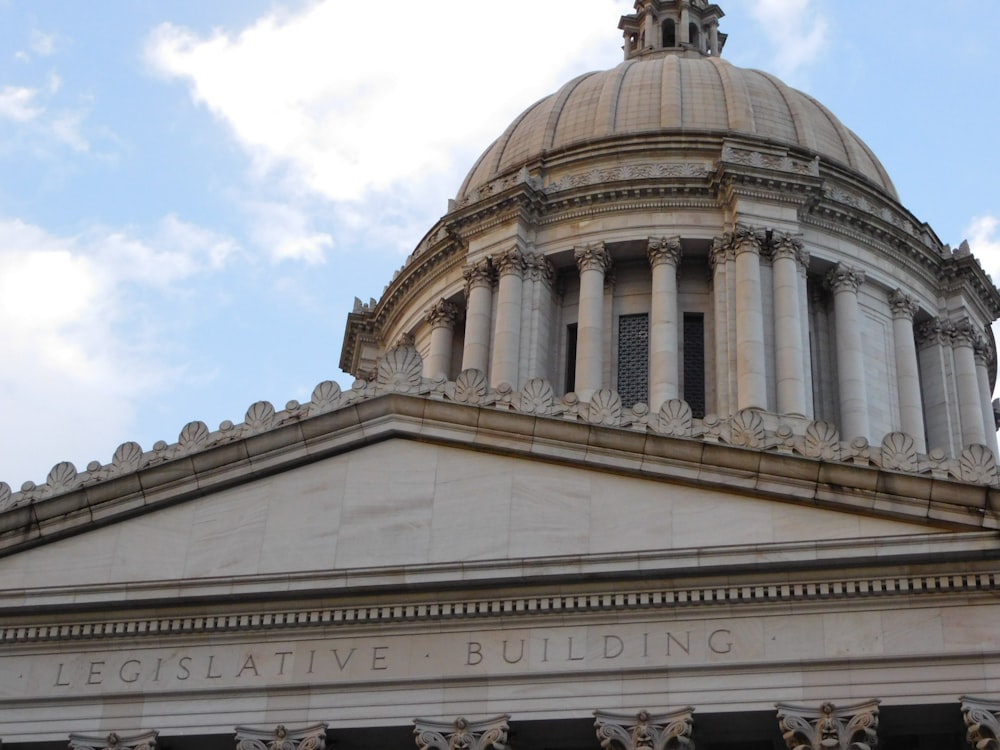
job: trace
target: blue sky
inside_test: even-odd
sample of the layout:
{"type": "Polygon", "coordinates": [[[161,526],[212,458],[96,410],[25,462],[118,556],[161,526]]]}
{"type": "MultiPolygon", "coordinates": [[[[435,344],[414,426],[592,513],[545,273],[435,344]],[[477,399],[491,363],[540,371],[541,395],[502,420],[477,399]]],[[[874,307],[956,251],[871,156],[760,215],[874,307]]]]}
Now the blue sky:
{"type": "MultiPolygon", "coordinates": [[[[354,297],[377,297],[396,269],[446,207],[475,158],[517,113],[579,72],[614,66],[621,58],[617,16],[632,9],[629,0],[507,0],[502,4],[427,0],[404,2],[217,0],[102,0],[0,0],[0,357],[0,402],[5,418],[0,457],[0,477],[17,489],[26,480],[42,482],[52,464],[70,459],[82,470],[90,460],[108,461],[118,444],[133,439],[148,449],[159,439],[172,442],[187,421],[241,421],[251,402],[305,400],[320,380],[350,381],[337,367],[345,321],[354,297]]],[[[724,56],[737,65],[765,69],[822,101],[870,145],[889,170],[904,204],[954,247],[967,237],[988,271],[1000,279],[1000,150],[994,146],[1000,66],[986,30],[1000,28],[1000,3],[918,0],[727,0],[721,29],[730,34],[724,56]]]]}

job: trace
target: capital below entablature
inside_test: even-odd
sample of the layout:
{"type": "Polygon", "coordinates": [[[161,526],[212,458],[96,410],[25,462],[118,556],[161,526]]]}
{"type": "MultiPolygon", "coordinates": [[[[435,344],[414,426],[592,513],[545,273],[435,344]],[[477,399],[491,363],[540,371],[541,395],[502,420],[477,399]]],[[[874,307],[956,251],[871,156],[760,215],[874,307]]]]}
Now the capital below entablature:
{"type": "Polygon", "coordinates": [[[789,750],[874,750],[878,743],[877,731],[880,700],[873,700],[840,708],[828,701],[816,708],[786,704],[777,704],[780,730],[789,750]]]}
{"type": "Polygon", "coordinates": [[[588,271],[598,271],[606,274],[611,267],[611,258],[610,254],[607,250],[604,242],[590,243],[574,249],[574,258],[581,273],[588,271]]]}
{"type": "Polygon", "coordinates": [[[278,725],[273,729],[260,729],[249,727],[236,727],[236,750],[325,750],[327,725],[325,722],[297,729],[289,729],[282,725],[278,725]]]}
{"type": "Polygon", "coordinates": [[[496,257],[495,262],[497,270],[499,276],[512,275],[523,276],[525,268],[525,261],[524,254],[519,248],[515,247],[507,251],[496,257]]]}
{"type": "Polygon", "coordinates": [[[967,317],[954,322],[951,333],[952,344],[957,347],[970,347],[974,348],[977,342],[981,337],[972,322],[967,317]]]}
{"type": "Polygon", "coordinates": [[[963,719],[967,728],[966,738],[972,750],[1000,750],[1000,702],[964,696],[960,699],[963,719]]]}
{"type": "Polygon", "coordinates": [[[418,750],[507,750],[507,743],[509,714],[471,722],[461,716],[450,723],[431,720],[415,719],[413,732],[418,750]]]}
{"type": "Polygon", "coordinates": [[[69,750],[156,750],[158,733],[154,730],[142,733],[130,735],[123,735],[116,732],[97,736],[77,734],[69,734],[69,750]]]}
{"type": "Polygon", "coordinates": [[[669,238],[665,237],[659,238],[648,238],[647,256],[652,269],[661,264],[670,264],[676,266],[679,264],[682,256],[682,248],[679,236],[669,238]]]}
{"type": "Polygon", "coordinates": [[[897,288],[890,293],[889,298],[889,303],[893,319],[906,319],[912,321],[915,315],[918,310],[918,306],[915,301],[901,290],[897,288]]]}
{"type": "Polygon", "coordinates": [[[808,267],[810,255],[804,248],[802,240],[800,238],[790,234],[777,231],[773,233],[770,248],[771,255],[773,260],[786,259],[791,259],[797,262],[800,267],[804,269],[808,267]]]}
{"type": "Polygon", "coordinates": [[[866,281],[866,276],[864,272],[858,269],[840,263],[829,271],[826,277],[826,285],[835,293],[848,292],[857,294],[861,286],[866,281]]]}
{"type": "Polygon", "coordinates": [[[524,255],[524,260],[526,277],[534,281],[539,281],[549,284],[553,284],[555,277],[555,270],[552,264],[543,253],[529,253],[524,255]]]}
{"type": "Polygon", "coordinates": [[[693,708],[687,707],[673,711],[655,714],[643,710],[633,715],[616,713],[598,710],[594,712],[597,737],[603,750],[694,750],[695,745],[691,737],[693,726],[693,708]]]}
{"type": "Polygon", "coordinates": [[[749,252],[760,255],[763,252],[766,235],[764,230],[742,224],[738,224],[733,232],[727,233],[726,237],[733,253],[735,257],[743,253],[749,252]]]}
{"type": "Polygon", "coordinates": [[[952,341],[954,329],[954,323],[948,319],[942,318],[933,318],[919,325],[916,332],[916,341],[918,346],[922,348],[933,346],[943,346],[950,345],[952,341]]]}
{"type": "Polygon", "coordinates": [[[495,281],[495,270],[491,262],[487,259],[476,263],[467,265],[463,269],[463,277],[465,280],[465,288],[466,296],[468,296],[473,288],[479,287],[492,288],[495,281]]]}
{"type": "Polygon", "coordinates": [[[425,314],[426,319],[432,328],[442,327],[453,328],[459,317],[460,311],[457,305],[445,299],[441,299],[428,309],[425,314]]]}

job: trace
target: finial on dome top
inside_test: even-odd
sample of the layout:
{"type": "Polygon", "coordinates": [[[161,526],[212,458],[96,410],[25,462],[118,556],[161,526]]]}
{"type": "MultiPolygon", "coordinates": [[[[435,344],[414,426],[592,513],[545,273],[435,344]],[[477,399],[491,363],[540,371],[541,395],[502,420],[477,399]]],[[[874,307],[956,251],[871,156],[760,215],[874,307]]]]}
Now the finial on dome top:
{"type": "Polygon", "coordinates": [[[619,27],[624,33],[624,51],[626,60],[647,54],[668,52],[677,53],[687,52],[708,56],[720,56],[728,35],[718,32],[718,21],[725,15],[719,6],[706,0],[635,0],[635,13],[621,17],[619,27]]]}

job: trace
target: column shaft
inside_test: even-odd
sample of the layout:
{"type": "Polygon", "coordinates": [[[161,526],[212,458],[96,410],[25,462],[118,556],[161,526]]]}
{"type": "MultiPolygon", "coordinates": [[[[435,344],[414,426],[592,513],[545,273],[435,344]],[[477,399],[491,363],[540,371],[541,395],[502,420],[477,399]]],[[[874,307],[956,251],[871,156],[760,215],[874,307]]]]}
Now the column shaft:
{"type": "Polygon", "coordinates": [[[448,377],[451,363],[454,328],[458,315],[458,309],[452,302],[442,299],[427,312],[427,319],[431,326],[431,332],[429,352],[424,364],[424,376],[429,378],[448,377]]]}
{"type": "Polygon", "coordinates": [[[901,431],[911,436],[914,440],[916,449],[921,452],[926,452],[925,425],[920,387],[919,368],[913,325],[913,318],[917,310],[916,304],[900,290],[896,289],[889,297],[893,318],[893,332],[901,431]]]}
{"type": "Polygon", "coordinates": [[[803,338],[802,331],[805,322],[801,317],[801,307],[799,299],[799,247],[797,241],[789,237],[777,239],[774,249],[773,272],[774,310],[777,412],[806,417],[806,398],[804,361],[802,347],[803,338]]]}
{"type": "Polygon", "coordinates": [[[497,315],[495,330],[491,384],[494,388],[503,383],[507,383],[515,390],[519,389],[518,377],[521,328],[522,287],[524,263],[522,253],[516,248],[502,255],[497,262],[499,273],[497,315]]]}
{"type": "Polygon", "coordinates": [[[969,320],[963,320],[956,325],[954,339],[954,354],[958,395],[962,442],[963,447],[973,444],[985,444],[986,439],[979,381],[975,363],[974,348],[976,334],[969,320]]]}
{"type": "Polygon", "coordinates": [[[760,257],[761,243],[759,237],[751,230],[740,228],[734,235],[736,287],[735,292],[736,312],[737,409],[767,409],[766,373],[761,284],[760,257]]]}
{"type": "Polygon", "coordinates": [[[602,242],[576,249],[575,257],[580,273],[580,289],[577,334],[577,349],[575,390],[581,401],[587,402],[597,390],[601,389],[604,366],[603,349],[604,283],[605,274],[610,265],[610,257],[602,242]]]}
{"type": "Polygon", "coordinates": [[[996,457],[998,451],[997,436],[990,388],[988,367],[990,359],[990,353],[984,341],[977,341],[975,352],[975,360],[984,425],[985,443],[993,452],[996,457]]]}
{"type": "Polygon", "coordinates": [[[734,369],[734,362],[731,353],[731,337],[733,333],[730,320],[729,264],[732,247],[728,237],[715,238],[711,251],[713,306],[716,359],[716,397],[715,412],[721,415],[731,414],[731,380],[734,369]]]}
{"type": "Polygon", "coordinates": [[[861,314],[858,302],[858,290],[865,278],[863,273],[840,264],[828,275],[828,282],[834,293],[837,361],[841,418],[841,435],[848,440],[858,437],[869,438],[868,405],[864,366],[861,314]]]}
{"type": "Polygon", "coordinates": [[[650,382],[649,405],[652,412],[657,413],[664,401],[679,398],[679,322],[677,288],[677,270],[681,255],[681,245],[678,238],[649,239],[648,254],[652,275],[649,341],[649,362],[650,382]]]}
{"type": "Polygon", "coordinates": [[[462,369],[476,369],[488,374],[489,369],[490,338],[492,311],[492,289],[494,277],[493,270],[490,264],[485,261],[476,265],[465,268],[467,308],[466,313],[465,336],[463,351],[462,369]]]}

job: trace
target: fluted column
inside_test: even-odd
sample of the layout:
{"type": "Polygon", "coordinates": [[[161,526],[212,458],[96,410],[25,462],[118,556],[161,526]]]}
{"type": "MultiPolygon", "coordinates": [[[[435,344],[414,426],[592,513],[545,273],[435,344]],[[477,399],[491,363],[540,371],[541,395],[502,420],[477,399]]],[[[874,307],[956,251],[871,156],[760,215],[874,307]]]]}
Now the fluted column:
{"type": "Polygon", "coordinates": [[[841,417],[840,432],[846,438],[869,437],[868,404],[864,365],[861,314],[858,301],[858,291],[865,278],[865,273],[839,263],[828,275],[827,282],[834,294],[837,360],[841,417]]]}
{"type": "Polygon", "coordinates": [[[767,409],[767,391],[760,261],[762,245],[761,238],[757,232],[747,227],[738,227],[733,236],[733,248],[735,255],[736,348],[737,378],[737,410],[750,408],[767,409]]]}
{"type": "Polygon", "coordinates": [[[966,319],[956,323],[953,338],[954,353],[962,442],[963,447],[973,444],[985,444],[984,420],[981,399],[979,382],[975,364],[974,349],[977,334],[970,321],[966,319]]]}
{"type": "Polygon", "coordinates": [[[935,318],[924,322],[917,329],[918,360],[920,367],[920,373],[922,400],[925,408],[925,420],[928,445],[929,449],[941,448],[955,455],[962,449],[954,379],[951,375],[954,369],[954,358],[951,344],[954,325],[951,321],[941,318],[935,318]]]}
{"type": "Polygon", "coordinates": [[[459,313],[458,306],[442,298],[426,312],[426,318],[431,327],[430,345],[428,355],[424,363],[424,376],[428,378],[448,377],[451,363],[454,329],[459,313]]]}
{"type": "Polygon", "coordinates": [[[925,428],[919,376],[919,367],[916,349],[913,319],[918,308],[915,302],[898,288],[890,294],[889,301],[893,319],[893,332],[899,409],[900,413],[900,429],[914,439],[916,451],[926,452],[925,428]]]}
{"type": "Polygon", "coordinates": [[[236,727],[236,750],[325,750],[326,732],[328,727],[327,723],[319,723],[301,728],[288,728],[283,725],[278,725],[273,728],[236,727]]]}
{"type": "Polygon", "coordinates": [[[734,326],[731,317],[731,297],[730,288],[732,280],[731,268],[733,259],[731,237],[727,236],[714,239],[710,254],[710,261],[713,271],[712,281],[713,301],[714,332],[716,356],[716,400],[715,411],[722,415],[727,415],[736,409],[731,409],[735,368],[734,337],[734,326]]]}
{"type": "Polygon", "coordinates": [[[655,748],[666,750],[694,750],[695,744],[691,738],[693,727],[693,708],[687,707],[673,711],[653,714],[644,710],[634,714],[627,714],[598,710],[594,712],[597,737],[601,747],[607,750],[651,750],[655,748]]]}
{"type": "Polygon", "coordinates": [[[550,341],[553,315],[553,302],[552,291],[555,274],[554,268],[542,253],[525,255],[525,272],[523,308],[528,318],[527,324],[522,326],[522,350],[521,375],[522,382],[535,378],[551,378],[548,366],[550,361],[551,345],[550,341]]]}
{"type": "Polygon", "coordinates": [[[576,249],[574,255],[580,274],[580,286],[577,337],[576,381],[575,390],[581,401],[587,402],[596,391],[601,389],[604,366],[603,349],[604,283],[606,273],[610,267],[610,256],[602,241],[576,249]]]}
{"type": "Polygon", "coordinates": [[[650,313],[649,367],[650,383],[649,406],[654,414],[658,412],[664,401],[679,398],[679,331],[677,285],[677,271],[682,251],[679,238],[650,239],[648,245],[648,257],[652,272],[652,290],[650,313]]]}
{"type": "Polygon", "coordinates": [[[785,234],[784,236],[776,237],[772,248],[773,256],[773,277],[777,412],[805,417],[807,413],[806,394],[806,379],[804,365],[802,332],[807,321],[802,318],[799,296],[800,277],[799,273],[801,242],[785,234]]]}
{"type": "Polygon", "coordinates": [[[829,702],[822,703],[818,708],[777,703],[780,730],[789,750],[800,750],[805,747],[814,750],[855,750],[862,747],[874,748],[878,745],[879,701],[875,700],[841,707],[829,702]]]}
{"type": "Polygon", "coordinates": [[[479,263],[467,266],[463,272],[466,283],[465,290],[467,303],[465,333],[463,350],[462,369],[475,369],[487,373],[489,369],[489,360],[494,270],[489,261],[484,260],[479,263]]]}
{"type": "Polygon", "coordinates": [[[985,443],[993,452],[996,457],[998,452],[997,439],[997,431],[993,412],[989,378],[989,365],[992,359],[992,351],[983,337],[977,337],[974,350],[978,384],[986,439],[985,443]]]}
{"type": "Polygon", "coordinates": [[[515,248],[497,258],[498,277],[499,275],[497,314],[495,330],[491,385],[495,387],[502,383],[507,383],[515,390],[519,387],[518,378],[521,326],[522,288],[524,265],[523,255],[519,249],[515,248]]]}
{"type": "Polygon", "coordinates": [[[415,719],[413,732],[418,750],[455,750],[459,748],[466,750],[506,750],[510,715],[502,715],[478,721],[470,721],[461,717],[451,722],[422,719],[415,719]]]}

